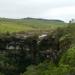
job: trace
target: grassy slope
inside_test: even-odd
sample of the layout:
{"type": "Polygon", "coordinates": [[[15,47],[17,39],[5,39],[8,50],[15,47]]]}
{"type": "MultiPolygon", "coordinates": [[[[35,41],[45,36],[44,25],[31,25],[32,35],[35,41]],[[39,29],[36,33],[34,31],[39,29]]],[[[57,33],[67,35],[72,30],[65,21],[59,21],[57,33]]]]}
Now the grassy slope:
{"type": "Polygon", "coordinates": [[[0,32],[8,32],[6,31],[11,32],[16,32],[25,31],[38,30],[47,30],[54,29],[58,27],[62,27],[65,26],[66,22],[65,24],[63,21],[57,20],[51,20],[37,19],[32,18],[18,19],[10,19],[0,18],[0,32]]]}
{"type": "Polygon", "coordinates": [[[72,41],[74,45],[75,48],[75,23],[71,23],[73,24],[69,24],[68,31],[71,35],[73,39],[73,41],[72,41]]]}

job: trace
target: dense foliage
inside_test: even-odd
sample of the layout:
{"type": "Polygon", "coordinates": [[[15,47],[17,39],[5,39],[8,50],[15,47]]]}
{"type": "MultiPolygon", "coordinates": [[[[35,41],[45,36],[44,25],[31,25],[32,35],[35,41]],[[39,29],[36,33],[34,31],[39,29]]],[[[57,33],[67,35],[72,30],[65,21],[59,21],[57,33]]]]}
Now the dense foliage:
{"type": "MultiPolygon", "coordinates": [[[[46,35],[40,35],[40,34],[36,35],[34,33],[33,35],[31,34],[31,35],[28,35],[28,34],[26,35],[26,34],[20,34],[18,33],[17,35],[16,33],[11,34],[7,32],[8,33],[0,34],[0,72],[1,72],[1,75],[4,74],[4,75],[38,75],[39,74],[39,75],[68,75],[69,74],[71,75],[75,73],[74,71],[75,71],[74,64],[73,62],[74,62],[74,54],[70,52],[68,52],[69,51],[68,49],[71,47],[71,44],[72,44],[72,38],[71,35],[68,33],[68,29],[67,28],[57,28],[56,30],[51,31],[51,32],[47,33],[46,35]],[[70,53],[72,54],[71,57],[69,57],[70,56],[70,53]],[[68,59],[70,58],[71,60],[68,59]],[[71,57],[73,57],[72,59],[71,57]],[[67,59],[65,60],[65,58],[67,59]],[[66,54],[64,55],[64,54],[66,54]],[[67,53],[68,53],[68,54],[67,53]],[[72,56],[73,55],[73,56],[72,56]],[[71,65],[70,65],[71,64],[71,65]],[[72,65],[73,65],[73,66],[72,65]]],[[[69,30],[70,31],[70,30],[69,30]]],[[[72,52],[73,52],[73,51],[72,52]]]]}
{"type": "Polygon", "coordinates": [[[23,73],[23,75],[75,75],[75,24],[69,24],[69,25],[66,29],[65,33],[68,33],[71,37],[72,41],[71,39],[71,46],[68,50],[67,48],[67,51],[63,53],[59,62],[58,65],[56,65],[52,63],[51,64],[51,60],[50,62],[46,62],[46,61],[42,63],[38,64],[40,65],[34,66],[30,66],[28,67],[26,72],[23,73]]]}

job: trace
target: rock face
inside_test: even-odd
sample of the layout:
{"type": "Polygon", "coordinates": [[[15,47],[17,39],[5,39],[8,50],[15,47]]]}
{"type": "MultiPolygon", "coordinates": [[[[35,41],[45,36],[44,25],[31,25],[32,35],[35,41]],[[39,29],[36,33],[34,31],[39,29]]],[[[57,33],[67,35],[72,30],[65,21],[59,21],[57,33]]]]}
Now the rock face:
{"type": "Polygon", "coordinates": [[[70,47],[71,41],[70,40],[65,38],[61,41],[59,41],[62,36],[62,35],[59,36],[56,32],[56,31],[50,35],[46,34],[38,35],[39,36],[34,35],[34,36],[21,35],[9,36],[9,35],[5,37],[5,36],[1,38],[0,39],[0,50],[1,52],[3,49],[3,53],[5,49],[6,52],[10,52],[14,55],[15,54],[22,54],[27,57],[31,57],[31,58],[33,64],[36,63],[38,57],[39,58],[41,59],[39,60],[43,59],[43,60],[47,59],[53,61],[55,63],[56,62],[59,57],[60,59],[60,57],[64,51],[65,51],[70,47]]]}

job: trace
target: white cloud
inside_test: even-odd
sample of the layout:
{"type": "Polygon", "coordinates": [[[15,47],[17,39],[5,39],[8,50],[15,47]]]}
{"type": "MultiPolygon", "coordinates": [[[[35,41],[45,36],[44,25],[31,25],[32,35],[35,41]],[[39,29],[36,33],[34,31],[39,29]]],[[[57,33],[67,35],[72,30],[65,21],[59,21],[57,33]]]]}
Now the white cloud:
{"type": "Polygon", "coordinates": [[[0,0],[0,17],[16,18],[31,17],[46,18],[50,18],[59,19],[66,20],[64,21],[71,19],[71,18],[75,18],[75,0],[0,0]]]}
{"type": "Polygon", "coordinates": [[[75,18],[75,6],[65,6],[67,7],[62,7],[51,9],[47,11],[43,14],[44,18],[57,19],[62,19],[63,20],[64,19],[66,21],[71,20],[69,19],[75,18]]]}

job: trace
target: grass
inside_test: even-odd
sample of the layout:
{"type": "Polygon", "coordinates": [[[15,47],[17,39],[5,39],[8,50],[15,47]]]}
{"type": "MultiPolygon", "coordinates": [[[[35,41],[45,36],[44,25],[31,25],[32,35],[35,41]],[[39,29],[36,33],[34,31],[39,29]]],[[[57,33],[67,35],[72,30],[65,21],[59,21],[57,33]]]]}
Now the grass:
{"type": "Polygon", "coordinates": [[[37,30],[35,31],[42,30],[47,30],[56,29],[58,27],[62,27],[67,26],[64,24],[67,24],[61,21],[57,21],[51,20],[53,21],[49,20],[38,19],[34,19],[30,18],[32,19],[0,19],[0,31],[1,33],[6,32],[19,32],[24,31],[25,32],[32,31],[37,30]]]}

